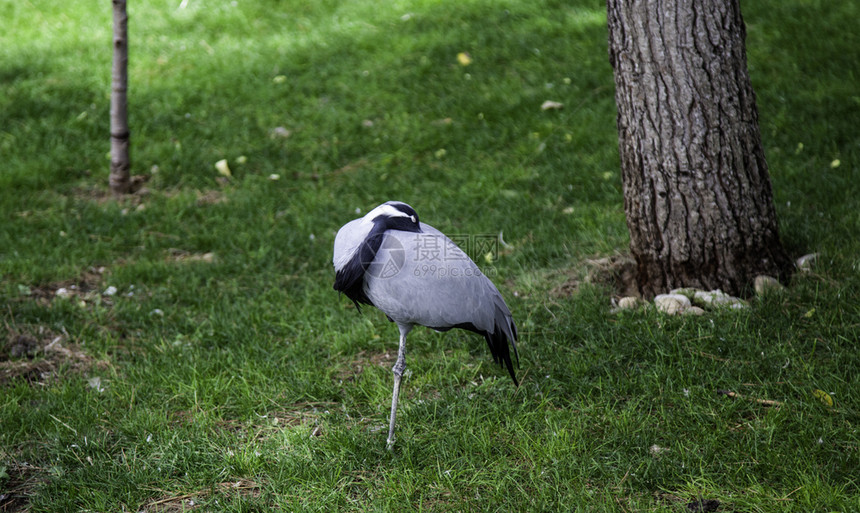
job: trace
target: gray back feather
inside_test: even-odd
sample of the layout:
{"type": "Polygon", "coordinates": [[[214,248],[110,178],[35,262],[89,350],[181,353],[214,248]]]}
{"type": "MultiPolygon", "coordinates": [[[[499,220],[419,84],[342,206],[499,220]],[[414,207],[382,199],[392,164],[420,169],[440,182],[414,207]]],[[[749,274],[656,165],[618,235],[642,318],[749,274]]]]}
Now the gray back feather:
{"type": "Polygon", "coordinates": [[[507,327],[505,335],[511,340],[515,338],[510,328],[511,314],[498,290],[471,259],[443,233],[426,223],[421,223],[422,233],[412,233],[394,230],[385,233],[386,238],[376,257],[376,270],[365,277],[365,291],[374,304],[396,322],[416,324],[436,328],[444,328],[470,323],[480,330],[494,333],[496,324],[507,327]]]}

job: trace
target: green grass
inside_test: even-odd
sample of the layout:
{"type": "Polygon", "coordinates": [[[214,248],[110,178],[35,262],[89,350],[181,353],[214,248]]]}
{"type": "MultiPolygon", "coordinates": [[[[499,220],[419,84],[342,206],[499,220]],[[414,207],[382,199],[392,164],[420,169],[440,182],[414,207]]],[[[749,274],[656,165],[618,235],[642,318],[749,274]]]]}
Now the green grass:
{"type": "Polygon", "coordinates": [[[134,173],[151,174],[147,196],[113,201],[106,192],[110,77],[110,4],[0,0],[0,340],[0,356],[22,333],[73,351],[0,361],[0,491],[0,506],[35,511],[184,511],[198,504],[211,511],[403,511],[688,511],[685,504],[699,498],[720,500],[720,511],[860,511],[857,334],[860,330],[860,87],[856,3],[795,0],[775,4],[745,3],[749,58],[784,243],[793,255],[822,253],[814,272],[795,276],[786,294],[754,301],[749,311],[670,319],[651,312],[610,314],[608,289],[586,284],[569,296],[552,293],[566,280],[584,278],[588,259],[625,252],[627,241],[619,179],[612,76],[607,56],[604,6],[598,2],[395,1],[245,2],[131,2],[130,116],[134,173]],[[410,202],[424,220],[451,234],[503,234],[510,247],[487,269],[507,299],[521,330],[519,389],[494,365],[481,339],[463,332],[413,331],[394,453],[384,450],[397,332],[377,310],[360,315],[332,290],[331,245],[338,226],[390,198],[410,202]],[[234,179],[219,185],[213,163],[227,158],[234,179]],[[22,365],[37,369],[28,377],[3,378],[22,365]],[[565,103],[561,111],[540,111],[547,99],[565,103]],[[74,286],[72,298],[55,297],[57,288],[74,286]],[[835,402],[829,407],[813,394],[825,390],[835,402]],[[464,68],[455,57],[467,51],[474,61],[464,68]],[[732,390],[746,397],[733,400],[717,391],[732,390]],[[287,138],[272,135],[277,126],[291,131],[287,138]],[[781,401],[777,408],[754,399],[781,401]]]}

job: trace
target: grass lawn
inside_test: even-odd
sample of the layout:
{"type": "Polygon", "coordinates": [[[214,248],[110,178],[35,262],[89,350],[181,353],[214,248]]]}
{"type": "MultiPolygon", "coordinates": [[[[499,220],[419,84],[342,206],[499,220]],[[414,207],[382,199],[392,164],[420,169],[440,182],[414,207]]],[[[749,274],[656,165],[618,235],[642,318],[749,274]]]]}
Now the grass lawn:
{"type": "Polygon", "coordinates": [[[860,3],[811,0],[744,3],[749,60],[784,243],[794,257],[819,252],[813,271],[796,275],[786,293],[752,300],[749,310],[670,318],[651,311],[610,312],[611,287],[596,279],[596,260],[625,254],[626,242],[604,7],[599,1],[295,0],[155,0],[130,2],[130,115],[133,173],[150,175],[146,194],[115,201],[107,191],[111,41],[110,2],[0,1],[0,511],[541,511],[695,511],[692,501],[719,501],[719,511],[860,511],[860,199],[860,3]],[[360,314],[332,289],[331,247],[337,227],[391,198],[406,201],[428,222],[449,234],[507,243],[489,260],[475,243],[469,250],[502,291],[520,328],[520,388],[493,362],[482,339],[466,332],[412,331],[394,452],[384,450],[398,329],[372,308],[360,314]],[[220,177],[213,163],[226,158],[233,178],[220,177]],[[561,110],[541,110],[546,99],[563,103],[561,110]]]}

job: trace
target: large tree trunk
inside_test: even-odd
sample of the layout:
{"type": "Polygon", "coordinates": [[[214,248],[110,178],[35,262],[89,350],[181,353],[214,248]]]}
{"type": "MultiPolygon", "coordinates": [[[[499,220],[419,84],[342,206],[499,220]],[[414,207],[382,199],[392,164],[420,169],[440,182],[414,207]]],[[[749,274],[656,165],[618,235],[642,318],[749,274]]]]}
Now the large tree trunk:
{"type": "Polygon", "coordinates": [[[757,274],[788,278],[792,264],[780,243],[769,175],[760,136],[755,98],[747,71],[744,25],[737,0],[608,0],[609,54],[616,82],[617,123],[626,215],[640,292],[648,296],[681,286],[719,289],[732,294],[742,294],[757,274]]]}
{"type": "Polygon", "coordinates": [[[112,84],[110,115],[110,123],[111,145],[110,154],[111,160],[109,182],[111,191],[115,194],[124,194],[130,192],[132,183],[130,176],[129,142],[130,136],[127,118],[127,65],[128,61],[126,0],[112,0],[113,8],[113,51],[112,84]]]}

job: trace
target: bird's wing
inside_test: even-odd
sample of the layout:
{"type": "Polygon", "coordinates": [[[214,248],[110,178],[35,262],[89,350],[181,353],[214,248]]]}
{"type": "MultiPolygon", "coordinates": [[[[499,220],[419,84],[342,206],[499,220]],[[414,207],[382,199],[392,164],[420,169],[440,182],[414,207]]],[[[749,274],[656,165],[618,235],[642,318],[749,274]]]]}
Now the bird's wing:
{"type": "Polygon", "coordinates": [[[401,323],[418,324],[440,330],[463,328],[484,335],[497,362],[506,364],[513,378],[514,374],[508,348],[509,341],[516,354],[517,331],[510,312],[498,290],[492,282],[464,252],[446,236],[432,226],[421,223],[422,233],[388,230],[372,266],[365,275],[365,292],[375,306],[393,320],[401,323]]]}
{"type": "Polygon", "coordinates": [[[393,319],[431,327],[443,328],[471,322],[480,330],[492,330],[493,293],[495,288],[466,254],[445,236],[427,224],[422,223],[422,233],[415,233],[393,230],[385,231],[385,240],[366,276],[367,292],[374,300],[374,304],[393,319]]]}

